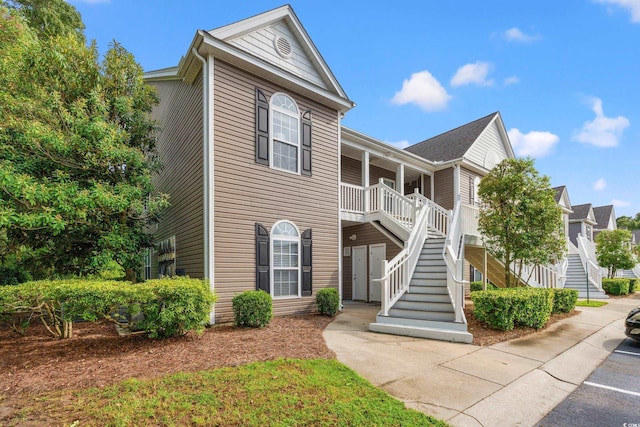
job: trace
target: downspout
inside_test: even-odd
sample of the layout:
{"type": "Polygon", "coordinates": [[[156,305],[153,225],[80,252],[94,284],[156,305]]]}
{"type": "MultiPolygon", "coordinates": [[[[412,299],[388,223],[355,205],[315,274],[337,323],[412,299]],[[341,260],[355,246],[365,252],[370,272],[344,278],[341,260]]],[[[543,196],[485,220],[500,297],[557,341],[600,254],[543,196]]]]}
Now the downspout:
{"type": "MultiPolygon", "coordinates": [[[[213,255],[212,238],[213,231],[211,222],[213,201],[210,196],[210,168],[210,161],[212,157],[210,151],[210,141],[211,137],[210,126],[210,104],[209,67],[208,61],[198,53],[197,49],[194,46],[191,53],[202,62],[203,94],[203,199],[203,226],[204,252],[203,256],[204,266],[204,278],[208,280],[211,291],[213,292],[215,287],[213,272],[213,255]]],[[[212,306],[210,316],[210,324],[215,324],[215,313],[214,306],[212,306]]]]}

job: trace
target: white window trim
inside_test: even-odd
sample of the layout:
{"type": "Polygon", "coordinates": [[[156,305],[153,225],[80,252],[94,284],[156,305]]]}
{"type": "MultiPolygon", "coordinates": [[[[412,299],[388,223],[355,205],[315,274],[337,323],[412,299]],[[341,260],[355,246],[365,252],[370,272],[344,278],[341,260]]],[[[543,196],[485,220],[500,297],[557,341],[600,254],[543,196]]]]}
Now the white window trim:
{"type": "Polygon", "coordinates": [[[395,179],[383,178],[382,177],[382,182],[389,187],[394,190],[396,190],[396,183],[395,179]],[[392,183],[391,184],[391,185],[388,184],[392,183]]]}
{"type": "MultiPolygon", "coordinates": [[[[294,99],[288,94],[281,92],[277,92],[272,94],[269,100],[269,164],[271,169],[277,170],[296,175],[301,175],[301,130],[302,132],[301,123],[300,108],[294,99]],[[292,115],[296,117],[298,123],[297,142],[296,149],[297,147],[297,169],[295,172],[290,170],[274,166],[274,143],[273,120],[273,110],[289,115],[292,115]],[[297,111],[297,114],[293,114],[289,111],[285,110],[273,105],[273,101],[278,95],[282,95],[290,99],[293,103],[297,111]]],[[[282,143],[294,146],[290,142],[282,141],[282,143]]]]}
{"type": "Polygon", "coordinates": [[[280,220],[273,224],[271,229],[269,242],[270,246],[270,291],[272,298],[277,300],[284,299],[292,299],[301,298],[302,278],[301,274],[302,270],[301,266],[302,262],[301,255],[302,257],[301,248],[301,236],[300,231],[293,221],[285,220],[280,220]],[[298,265],[297,269],[298,273],[298,290],[297,295],[293,295],[275,296],[274,293],[275,284],[274,277],[275,270],[274,263],[274,243],[275,239],[273,235],[273,230],[281,223],[289,223],[294,227],[297,233],[297,238],[294,238],[286,236],[280,236],[277,240],[296,241],[298,244],[298,265]]]}

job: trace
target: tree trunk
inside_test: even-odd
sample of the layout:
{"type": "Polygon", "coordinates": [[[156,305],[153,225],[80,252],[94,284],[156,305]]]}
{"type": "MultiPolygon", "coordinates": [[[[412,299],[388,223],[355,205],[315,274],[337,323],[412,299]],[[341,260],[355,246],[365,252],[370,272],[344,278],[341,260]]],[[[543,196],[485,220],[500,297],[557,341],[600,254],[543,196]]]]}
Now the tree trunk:
{"type": "Polygon", "coordinates": [[[130,282],[132,283],[137,283],[136,270],[130,267],[125,269],[125,280],[130,282]]]}

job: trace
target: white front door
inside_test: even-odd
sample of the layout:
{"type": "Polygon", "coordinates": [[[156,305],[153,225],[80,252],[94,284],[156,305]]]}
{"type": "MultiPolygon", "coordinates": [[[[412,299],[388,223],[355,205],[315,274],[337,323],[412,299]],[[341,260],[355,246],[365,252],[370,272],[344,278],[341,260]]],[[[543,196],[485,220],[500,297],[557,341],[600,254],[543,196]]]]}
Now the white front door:
{"type": "Polygon", "coordinates": [[[352,300],[367,300],[367,294],[366,290],[368,278],[367,271],[367,246],[357,246],[351,248],[352,264],[352,300]]]}
{"type": "Polygon", "coordinates": [[[382,244],[369,245],[369,301],[381,302],[381,283],[375,279],[382,278],[382,261],[386,259],[386,244],[382,243],[382,244]]]}

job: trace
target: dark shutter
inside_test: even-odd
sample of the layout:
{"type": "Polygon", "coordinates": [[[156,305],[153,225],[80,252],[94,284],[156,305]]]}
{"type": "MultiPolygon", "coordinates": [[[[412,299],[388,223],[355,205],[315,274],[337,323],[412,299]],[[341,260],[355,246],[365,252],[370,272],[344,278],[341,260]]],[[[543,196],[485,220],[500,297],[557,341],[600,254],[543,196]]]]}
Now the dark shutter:
{"type": "Polygon", "coordinates": [[[302,245],[302,296],[312,296],[312,230],[308,229],[303,232],[301,241],[302,245]]]}
{"type": "Polygon", "coordinates": [[[270,292],[270,274],[269,265],[270,267],[269,233],[265,227],[256,222],[255,226],[256,248],[256,290],[263,290],[268,293],[270,292]]]}
{"type": "Polygon", "coordinates": [[[306,175],[311,175],[311,137],[312,133],[311,116],[312,115],[311,110],[308,110],[303,113],[302,118],[302,161],[301,174],[306,175]]]}
{"type": "Polygon", "coordinates": [[[266,97],[260,89],[256,88],[255,90],[256,100],[256,124],[255,128],[256,132],[255,153],[256,162],[262,164],[269,165],[269,105],[266,97]]]}

